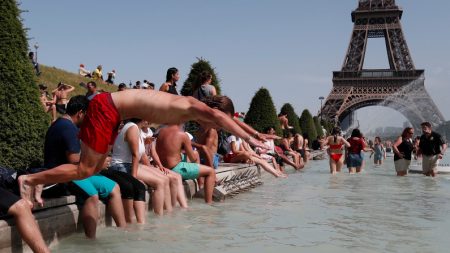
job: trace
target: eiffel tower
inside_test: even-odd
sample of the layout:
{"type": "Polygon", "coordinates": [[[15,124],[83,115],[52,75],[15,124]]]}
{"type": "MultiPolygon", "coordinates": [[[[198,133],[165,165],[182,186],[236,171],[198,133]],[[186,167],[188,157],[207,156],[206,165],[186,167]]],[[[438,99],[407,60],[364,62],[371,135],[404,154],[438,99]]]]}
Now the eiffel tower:
{"type": "Polygon", "coordinates": [[[396,5],[395,0],[359,0],[357,9],[353,11],[351,15],[354,25],[351,38],[341,71],[333,71],[333,86],[331,91],[319,113],[322,117],[333,121],[344,129],[353,124],[353,116],[355,111],[361,108],[369,106],[382,106],[391,108],[403,114],[415,128],[419,130],[421,122],[428,121],[437,126],[444,122],[444,118],[424,87],[424,70],[416,69],[405,39],[400,21],[402,16],[403,10],[396,5]],[[367,44],[369,38],[384,38],[385,38],[386,49],[390,68],[369,70],[363,69],[364,60],[367,44]]]}

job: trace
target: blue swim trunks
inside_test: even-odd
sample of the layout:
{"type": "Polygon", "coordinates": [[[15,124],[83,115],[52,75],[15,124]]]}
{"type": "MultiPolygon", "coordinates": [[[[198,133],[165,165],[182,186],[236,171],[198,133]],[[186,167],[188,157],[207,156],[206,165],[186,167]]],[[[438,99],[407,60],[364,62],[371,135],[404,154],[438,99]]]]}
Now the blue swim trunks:
{"type": "Polygon", "coordinates": [[[181,162],[175,166],[172,170],[173,171],[180,174],[181,175],[183,180],[192,179],[197,179],[199,176],[199,164],[195,163],[181,162]]]}
{"type": "MultiPolygon", "coordinates": [[[[215,155],[214,153],[213,160],[213,165],[214,169],[217,169],[219,164],[220,159],[220,155],[216,153],[215,155]]],[[[204,158],[201,158],[201,164],[205,164],[206,162],[204,158]]]]}
{"type": "Polygon", "coordinates": [[[85,179],[72,181],[72,182],[85,192],[89,197],[96,195],[98,195],[100,199],[104,199],[108,197],[112,191],[116,184],[115,182],[109,179],[104,176],[96,174],[92,176],[85,179]]]}

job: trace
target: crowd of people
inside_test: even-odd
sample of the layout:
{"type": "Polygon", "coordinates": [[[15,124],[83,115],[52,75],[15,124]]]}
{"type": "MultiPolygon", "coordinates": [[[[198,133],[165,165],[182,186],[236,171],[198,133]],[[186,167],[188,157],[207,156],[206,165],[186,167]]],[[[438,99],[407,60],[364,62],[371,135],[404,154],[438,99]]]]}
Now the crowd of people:
{"type": "MultiPolygon", "coordinates": [[[[258,165],[276,178],[287,178],[284,166],[289,165],[298,170],[302,170],[311,158],[311,153],[308,136],[296,133],[284,114],[279,114],[279,123],[283,133],[282,137],[275,135],[275,126],[267,127],[262,134],[243,122],[243,114],[235,112],[232,100],[225,96],[218,96],[215,88],[211,84],[212,74],[207,72],[201,73],[199,80],[193,87],[193,97],[179,96],[176,83],[180,78],[177,68],[168,69],[165,81],[158,91],[153,91],[155,85],[146,81],[129,88],[123,83],[118,86],[118,93],[98,92],[95,80],[102,79],[101,66],[91,73],[85,72],[80,64],[80,74],[94,79],[85,84],[88,93],[68,98],[75,87],[60,82],[50,98],[45,85],[40,85],[41,101],[45,111],[52,114],[52,123],[48,129],[45,138],[43,168],[19,173],[2,167],[2,177],[11,179],[8,186],[2,182],[0,189],[2,195],[0,215],[10,214],[16,219],[18,228],[23,238],[35,252],[48,252],[37,225],[32,216],[31,209],[34,205],[44,206],[44,199],[72,194],[77,197],[77,202],[82,206],[81,213],[85,234],[89,238],[95,238],[98,215],[97,204],[101,201],[106,202],[117,227],[125,227],[130,223],[146,223],[145,195],[148,189],[151,195],[151,208],[157,216],[172,212],[176,207],[187,208],[188,204],[182,180],[197,179],[206,203],[213,203],[213,187],[217,184],[215,171],[221,159],[227,163],[249,163],[258,165]],[[189,133],[184,130],[184,122],[195,121],[195,131],[189,133]],[[56,119],[56,112],[60,113],[60,117],[56,119]]],[[[313,149],[327,149],[330,159],[330,173],[340,172],[345,162],[351,174],[361,172],[364,165],[363,151],[372,151],[375,163],[380,164],[386,156],[386,150],[380,138],[376,138],[373,147],[369,147],[359,129],[353,130],[350,138],[341,137],[341,130],[336,126],[327,138],[320,136],[312,142],[313,149]]],[[[408,127],[392,146],[397,174],[406,176],[412,152],[423,157],[424,174],[435,177],[437,162],[444,153],[447,147],[442,137],[431,130],[431,125],[426,122],[422,124],[423,134],[415,144],[412,140],[413,129],[408,127]]],[[[114,77],[108,79],[114,83],[114,77]]]]}
{"type": "Polygon", "coordinates": [[[412,159],[422,158],[422,170],[424,175],[435,177],[437,174],[439,161],[443,158],[448,146],[445,138],[438,133],[432,130],[432,126],[430,122],[423,122],[421,125],[422,135],[414,138],[414,129],[411,127],[406,127],[394,143],[387,141],[383,144],[382,140],[378,136],[368,143],[359,129],[353,129],[351,136],[347,139],[341,136],[341,129],[337,126],[332,130],[331,134],[326,140],[321,142],[321,148],[326,148],[330,158],[330,173],[335,174],[340,171],[345,163],[350,173],[358,173],[362,171],[364,167],[364,152],[371,152],[370,159],[373,155],[373,161],[375,165],[381,165],[386,158],[388,153],[393,153],[394,159],[394,166],[397,176],[404,176],[408,174],[412,159]]]}
{"type": "Polygon", "coordinates": [[[108,207],[117,227],[125,227],[131,222],[145,223],[146,214],[145,203],[145,194],[148,188],[151,194],[151,208],[157,216],[171,212],[175,207],[188,208],[182,180],[198,179],[205,192],[205,203],[213,203],[212,195],[216,180],[214,168],[218,166],[219,129],[223,129],[232,134],[233,138],[228,137],[228,142],[223,143],[229,155],[242,151],[249,154],[249,159],[241,162],[256,162],[277,177],[285,177],[285,174],[269,165],[252,147],[267,148],[262,142],[271,137],[276,138],[273,134],[263,135],[241,121],[235,114],[233,103],[228,97],[215,95],[215,90],[208,87],[208,80],[199,84],[199,89],[206,89],[205,95],[200,91],[202,102],[193,97],[176,96],[176,82],[179,78],[178,70],[171,68],[167,74],[167,82],[162,85],[159,92],[141,89],[128,89],[124,86],[120,92],[110,93],[96,91],[96,81],[89,81],[85,86],[87,93],[69,98],[75,87],[60,82],[50,98],[45,85],[40,85],[42,103],[46,111],[52,112],[53,119],[45,137],[43,168],[30,170],[10,177],[13,170],[4,167],[5,176],[13,182],[14,188],[2,184],[1,215],[11,215],[16,219],[19,230],[25,240],[35,252],[48,252],[37,225],[32,217],[31,208],[35,205],[45,206],[45,198],[55,197],[73,194],[77,196],[77,202],[82,206],[81,213],[85,234],[89,238],[95,238],[99,201],[108,202],[108,207]],[[183,123],[191,120],[198,123],[198,131],[192,137],[183,130],[183,123]],[[157,129],[149,129],[149,122],[160,124],[157,129]],[[236,149],[236,142],[231,140],[239,140],[242,145],[236,149]],[[30,221],[23,225],[18,219],[30,221]],[[60,113],[60,117],[56,119],[56,112],[60,113]]]}

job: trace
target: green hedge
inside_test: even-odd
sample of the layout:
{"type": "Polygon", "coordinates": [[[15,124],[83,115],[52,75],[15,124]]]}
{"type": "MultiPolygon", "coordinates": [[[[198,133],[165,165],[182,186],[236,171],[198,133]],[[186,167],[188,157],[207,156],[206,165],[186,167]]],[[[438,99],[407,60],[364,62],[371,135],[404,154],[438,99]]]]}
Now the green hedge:
{"type": "Polygon", "coordinates": [[[250,125],[258,131],[262,132],[266,127],[274,127],[278,135],[281,135],[281,130],[279,121],[277,116],[275,107],[270,94],[266,88],[260,88],[256,93],[252,99],[249,110],[247,113],[244,122],[250,125]]]}
{"type": "Polygon", "coordinates": [[[317,133],[315,124],[312,116],[310,112],[306,109],[302,112],[302,114],[299,120],[300,122],[300,127],[302,128],[304,135],[305,133],[308,135],[309,141],[309,145],[311,145],[312,141],[313,140],[317,137],[317,133]]]}
{"type": "Polygon", "coordinates": [[[32,166],[39,166],[43,159],[43,142],[50,118],[45,113],[39,99],[39,92],[36,83],[33,69],[27,55],[28,49],[26,35],[19,16],[20,13],[15,0],[2,0],[0,4],[0,99],[0,165],[12,168],[24,168],[32,166]]]}
{"type": "Polygon", "coordinates": [[[185,81],[181,90],[181,94],[185,96],[190,96],[193,94],[192,85],[196,82],[198,82],[200,75],[203,71],[207,71],[212,74],[212,80],[211,85],[215,86],[217,94],[217,95],[221,95],[220,81],[217,76],[214,69],[210,64],[209,61],[205,60],[199,57],[197,62],[192,64],[190,72],[187,79],[185,81]]]}

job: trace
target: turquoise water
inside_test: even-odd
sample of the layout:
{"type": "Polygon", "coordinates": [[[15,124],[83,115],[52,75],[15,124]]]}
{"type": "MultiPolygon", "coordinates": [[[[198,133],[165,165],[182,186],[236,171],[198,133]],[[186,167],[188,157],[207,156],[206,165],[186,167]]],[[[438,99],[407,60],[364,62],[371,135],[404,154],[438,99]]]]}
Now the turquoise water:
{"type": "Polygon", "coordinates": [[[93,241],[86,240],[82,234],[77,234],[62,241],[53,251],[58,252],[125,252],[129,253],[140,252],[308,252],[449,252],[450,242],[448,232],[450,228],[450,175],[442,175],[435,179],[416,174],[405,177],[396,177],[391,158],[381,167],[375,167],[368,159],[364,173],[350,176],[346,171],[334,176],[329,174],[328,160],[310,162],[304,172],[297,173],[291,171],[288,179],[280,180],[264,175],[264,185],[212,206],[205,205],[201,200],[190,201],[190,211],[177,210],[172,214],[159,218],[149,214],[148,224],[141,227],[134,226],[127,231],[121,231],[114,228],[103,228],[98,230],[98,239],[93,241]]]}

